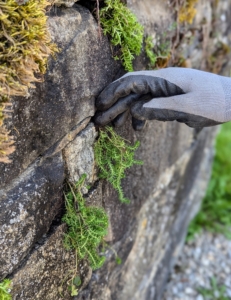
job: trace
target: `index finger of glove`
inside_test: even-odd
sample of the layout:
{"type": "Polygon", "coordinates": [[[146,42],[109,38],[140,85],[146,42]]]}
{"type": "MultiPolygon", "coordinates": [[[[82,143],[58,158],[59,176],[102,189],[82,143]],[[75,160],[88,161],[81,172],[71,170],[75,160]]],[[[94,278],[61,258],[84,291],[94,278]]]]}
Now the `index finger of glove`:
{"type": "MultiPolygon", "coordinates": [[[[94,121],[97,125],[104,126],[111,122],[113,120],[119,115],[127,110],[133,102],[139,100],[140,96],[140,95],[132,93],[126,97],[123,98],[119,100],[112,106],[107,110],[102,112],[103,111],[97,111],[94,118],[94,121]]],[[[151,95],[149,99],[150,101],[151,97],[151,95]]]]}
{"type": "Polygon", "coordinates": [[[123,77],[118,80],[113,82],[104,89],[96,100],[96,108],[99,110],[105,110],[112,106],[118,99],[128,96],[130,93],[134,93],[140,95],[151,93],[155,97],[164,97],[181,94],[183,93],[181,89],[177,86],[173,84],[165,79],[148,75],[129,75],[124,77],[123,77]]]}

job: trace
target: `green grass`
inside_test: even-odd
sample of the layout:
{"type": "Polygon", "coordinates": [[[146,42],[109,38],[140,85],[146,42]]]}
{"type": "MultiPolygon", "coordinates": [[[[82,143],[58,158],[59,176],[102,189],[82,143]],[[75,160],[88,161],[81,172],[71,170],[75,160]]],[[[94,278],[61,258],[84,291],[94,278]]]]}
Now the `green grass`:
{"type": "Polygon", "coordinates": [[[212,172],[206,195],[202,203],[201,209],[199,212],[189,225],[188,232],[186,240],[188,241],[194,238],[195,234],[200,232],[204,229],[216,233],[221,233],[231,240],[231,154],[231,122],[222,125],[221,130],[216,139],[216,152],[212,168],[212,172]]]}
{"type": "Polygon", "coordinates": [[[231,298],[227,296],[226,295],[226,286],[224,285],[219,285],[218,286],[217,281],[214,277],[210,279],[211,288],[209,289],[203,288],[199,288],[198,291],[204,298],[204,300],[231,300],[231,298]]]}

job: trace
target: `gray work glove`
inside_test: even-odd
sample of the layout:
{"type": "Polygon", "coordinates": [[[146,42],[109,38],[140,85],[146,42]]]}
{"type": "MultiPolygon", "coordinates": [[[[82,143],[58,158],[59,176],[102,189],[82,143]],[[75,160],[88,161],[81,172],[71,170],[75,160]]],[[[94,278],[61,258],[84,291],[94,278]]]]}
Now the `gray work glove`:
{"type": "Polygon", "coordinates": [[[144,120],[152,120],[171,121],[176,120],[184,123],[191,127],[198,128],[215,125],[231,120],[231,80],[230,78],[192,69],[180,68],[168,68],[154,71],[141,71],[128,73],[119,79],[113,82],[103,90],[96,101],[97,112],[94,119],[97,125],[103,126],[113,121],[115,126],[122,126],[130,111],[133,118],[133,127],[138,130],[142,128],[144,120]]]}

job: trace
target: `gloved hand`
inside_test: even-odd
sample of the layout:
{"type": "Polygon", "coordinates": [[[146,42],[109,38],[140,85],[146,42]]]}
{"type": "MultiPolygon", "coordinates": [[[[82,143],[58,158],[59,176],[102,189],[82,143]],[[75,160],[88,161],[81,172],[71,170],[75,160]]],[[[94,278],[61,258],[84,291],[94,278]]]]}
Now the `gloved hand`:
{"type": "Polygon", "coordinates": [[[133,127],[138,130],[142,128],[144,120],[150,120],[171,121],[176,120],[184,123],[191,127],[198,128],[215,125],[231,120],[231,80],[230,78],[192,69],[180,68],[168,68],[155,71],[141,71],[128,73],[119,79],[113,82],[103,90],[96,101],[96,106],[99,111],[96,114],[94,120],[97,125],[103,126],[113,121],[115,126],[122,126],[129,112],[133,117],[133,127]]]}

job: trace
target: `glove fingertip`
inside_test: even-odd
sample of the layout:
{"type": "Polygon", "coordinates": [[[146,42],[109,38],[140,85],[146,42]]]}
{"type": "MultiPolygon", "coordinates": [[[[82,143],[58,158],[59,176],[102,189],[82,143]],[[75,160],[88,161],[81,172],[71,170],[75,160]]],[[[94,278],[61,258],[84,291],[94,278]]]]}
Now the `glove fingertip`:
{"type": "Polygon", "coordinates": [[[119,115],[114,119],[112,123],[114,127],[118,128],[122,126],[123,126],[127,119],[129,114],[129,110],[128,110],[123,113],[119,115]]]}
{"type": "Polygon", "coordinates": [[[132,126],[135,131],[141,131],[144,127],[146,123],[146,120],[140,120],[133,117],[132,118],[132,126]]]}

